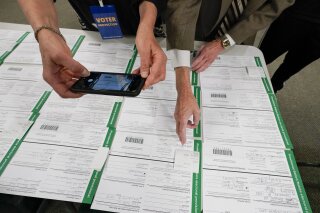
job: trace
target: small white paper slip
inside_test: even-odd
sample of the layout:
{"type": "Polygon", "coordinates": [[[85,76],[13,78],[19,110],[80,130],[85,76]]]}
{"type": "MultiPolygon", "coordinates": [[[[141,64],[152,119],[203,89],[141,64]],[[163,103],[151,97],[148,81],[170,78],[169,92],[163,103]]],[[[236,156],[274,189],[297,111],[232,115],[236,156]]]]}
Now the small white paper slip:
{"type": "Polygon", "coordinates": [[[258,78],[266,77],[265,72],[264,74],[264,69],[261,67],[246,67],[247,72],[250,78],[251,77],[260,77],[258,78]]]}
{"type": "Polygon", "coordinates": [[[102,168],[104,164],[107,159],[109,152],[109,148],[105,147],[99,147],[99,149],[98,149],[94,159],[92,163],[91,168],[97,171],[101,171],[102,168]]]}
{"type": "Polygon", "coordinates": [[[176,149],[175,152],[174,165],[174,169],[176,170],[189,171],[187,172],[198,173],[199,171],[199,152],[193,151],[176,149]]]}

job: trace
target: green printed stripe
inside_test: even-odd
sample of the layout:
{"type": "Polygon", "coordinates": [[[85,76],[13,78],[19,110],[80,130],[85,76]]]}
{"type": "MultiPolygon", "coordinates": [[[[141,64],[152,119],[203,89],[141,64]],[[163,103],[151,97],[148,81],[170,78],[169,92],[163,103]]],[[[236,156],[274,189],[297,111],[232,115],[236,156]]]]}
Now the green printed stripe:
{"type": "Polygon", "coordinates": [[[85,37],[84,35],[81,35],[78,39],[74,46],[73,47],[71,51],[72,53],[72,55],[73,57],[79,48],[81,44],[85,37]]]}
{"type": "Polygon", "coordinates": [[[201,138],[201,121],[199,121],[199,123],[197,127],[193,130],[193,134],[194,138],[201,138]]]}
{"type": "Polygon", "coordinates": [[[44,93],[39,100],[36,105],[32,110],[33,113],[35,113],[39,112],[46,101],[50,95],[52,93],[49,91],[45,91],[44,93]]]}
{"type": "Polygon", "coordinates": [[[36,112],[32,113],[33,114],[29,117],[29,121],[31,121],[35,122],[38,117],[39,117],[40,113],[39,112],[36,112]]]}
{"type": "Polygon", "coordinates": [[[194,86],[194,95],[197,101],[199,107],[201,107],[201,90],[199,86],[194,86]]]}
{"type": "Polygon", "coordinates": [[[134,45],[133,52],[133,56],[132,57],[134,60],[134,62],[138,54],[138,49],[137,51],[136,45],[134,45]]]}
{"type": "Polygon", "coordinates": [[[13,157],[15,153],[16,153],[22,142],[21,140],[17,139],[16,139],[5,156],[2,160],[0,164],[0,176],[1,176],[6,168],[13,157]]]}
{"type": "Polygon", "coordinates": [[[136,47],[137,46],[134,46],[132,58],[130,59],[127,66],[126,71],[125,73],[127,74],[131,74],[136,58],[138,53],[136,47]]]}
{"type": "Polygon", "coordinates": [[[128,62],[126,69],[125,74],[131,74],[132,69],[133,65],[132,60],[131,58],[128,62]]]}
{"type": "Polygon", "coordinates": [[[265,77],[262,78],[262,79],[265,89],[268,94],[272,94],[273,92],[273,91],[267,78],[265,77]]]}
{"type": "Polygon", "coordinates": [[[30,34],[30,33],[31,32],[27,32],[25,33],[15,42],[20,43],[30,34]]]}
{"type": "Polygon", "coordinates": [[[290,170],[293,180],[300,202],[301,207],[304,213],[312,213],[312,211],[306,194],[301,177],[292,151],[290,150],[285,150],[286,157],[289,165],[290,170]]]}
{"type": "Polygon", "coordinates": [[[262,63],[261,62],[260,57],[256,56],[255,58],[254,56],[256,64],[258,67],[262,67],[262,63]]]}
{"type": "MultiPolygon", "coordinates": [[[[199,86],[195,86],[194,89],[194,95],[197,101],[199,108],[201,108],[201,90],[199,86]]],[[[194,137],[201,137],[201,121],[200,121],[198,126],[193,130],[194,137]]]]}
{"type": "Polygon", "coordinates": [[[8,52],[10,53],[5,56],[6,57],[14,51],[20,44],[28,35],[29,34],[31,33],[29,32],[24,33],[18,40],[17,40],[15,45],[14,46],[11,51],[8,52]]]}
{"type": "Polygon", "coordinates": [[[6,51],[3,55],[0,56],[0,63],[2,64],[7,56],[11,53],[10,51],[6,51]]]}
{"type": "Polygon", "coordinates": [[[193,86],[197,86],[198,85],[198,81],[199,77],[198,73],[197,73],[193,71],[192,72],[192,82],[191,82],[193,86]]]}
{"type": "Polygon", "coordinates": [[[113,108],[110,118],[108,122],[107,127],[114,127],[115,129],[116,125],[116,124],[119,114],[122,104],[122,102],[116,102],[113,107],[113,108]]]}
{"type": "Polygon", "coordinates": [[[108,147],[110,149],[112,145],[113,140],[115,136],[116,130],[115,128],[109,128],[105,139],[103,145],[103,147],[108,147]]]}
{"type": "Polygon", "coordinates": [[[24,134],[21,139],[15,139],[15,140],[11,146],[9,150],[6,154],[2,161],[0,163],[0,176],[2,175],[8,165],[15,154],[19,148],[21,144],[25,138],[27,134],[33,125],[33,122],[28,128],[24,134]]]}
{"type": "Polygon", "coordinates": [[[94,170],[92,175],[88,186],[86,190],[85,194],[83,198],[82,203],[89,204],[91,204],[93,200],[95,194],[97,190],[101,177],[102,171],[99,172],[99,171],[94,170]]]}
{"type": "Polygon", "coordinates": [[[4,60],[6,56],[7,52],[6,52],[2,55],[0,55],[0,65],[3,64],[4,60]]]}
{"type": "Polygon", "coordinates": [[[16,48],[26,37],[30,32],[27,32],[25,33],[17,40],[15,45],[14,46],[10,51],[6,51],[3,55],[0,56],[0,65],[4,62],[5,58],[9,56],[7,55],[10,55],[16,48]]]}
{"type": "Polygon", "coordinates": [[[289,149],[293,149],[293,146],[289,136],[283,120],[281,116],[280,112],[276,99],[275,95],[271,94],[269,94],[269,99],[271,103],[273,110],[277,123],[278,127],[285,145],[285,147],[289,149]]]}
{"type": "Polygon", "coordinates": [[[202,208],[201,209],[202,204],[201,199],[201,191],[202,185],[201,187],[202,173],[202,141],[200,140],[195,140],[194,143],[194,151],[198,151],[200,159],[199,160],[199,173],[193,173],[192,195],[192,213],[200,213],[202,208]]]}

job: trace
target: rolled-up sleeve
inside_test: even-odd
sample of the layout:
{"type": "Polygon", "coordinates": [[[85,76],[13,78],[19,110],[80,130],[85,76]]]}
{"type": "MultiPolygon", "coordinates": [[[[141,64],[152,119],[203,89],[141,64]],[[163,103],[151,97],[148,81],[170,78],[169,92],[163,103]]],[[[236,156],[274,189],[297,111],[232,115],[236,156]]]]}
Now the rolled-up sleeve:
{"type": "Polygon", "coordinates": [[[191,51],[187,50],[172,49],[170,50],[173,54],[173,66],[174,68],[179,67],[190,67],[190,52],[191,51]]]}

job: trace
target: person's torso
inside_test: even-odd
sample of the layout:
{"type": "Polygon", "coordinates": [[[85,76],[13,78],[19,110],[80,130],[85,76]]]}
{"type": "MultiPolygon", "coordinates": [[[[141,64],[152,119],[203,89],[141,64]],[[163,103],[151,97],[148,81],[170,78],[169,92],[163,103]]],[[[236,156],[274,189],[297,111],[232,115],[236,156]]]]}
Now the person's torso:
{"type": "Polygon", "coordinates": [[[197,23],[196,36],[196,40],[206,41],[210,41],[224,34],[242,19],[252,14],[263,5],[267,3],[267,0],[202,0],[201,6],[197,23]]]}
{"type": "MultiPolygon", "coordinates": [[[[128,35],[133,35],[136,33],[139,23],[139,9],[138,11],[139,2],[136,0],[103,0],[103,5],[114,5],[115,7],[119,23],[123,34],[128,35]]],[[[93,30],[97,31],[93,17],[90,11],[90,6],[99,6],[99,0],[69,0],[69,2],[76,12],[79,18],[81,25],[84,30],[93,30]]]]}
{"type": "Polygon", "coordinates": [[[289,7],[286,12],[290,13],[296,17],[297,18],[310,22],[320,24],[320,0],[296,0],[293,6],[289,7]]]}

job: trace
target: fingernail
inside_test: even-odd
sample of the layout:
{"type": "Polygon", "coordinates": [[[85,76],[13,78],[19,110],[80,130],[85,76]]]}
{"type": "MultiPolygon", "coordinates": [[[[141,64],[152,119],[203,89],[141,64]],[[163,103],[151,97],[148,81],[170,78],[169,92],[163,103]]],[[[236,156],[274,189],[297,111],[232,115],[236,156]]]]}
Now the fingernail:
{"type": "Polygon", "coordinates": [[[81,74],[82,77],[86,77],[90,76],[90,72],[86,69],[83,69],[82,73],[81,74]]]}
{"type": "Polygon", "coordinates": [[[148,72],[141,72],[141,77],[143,78],[147,78],[148,76],[148,72]]]}

